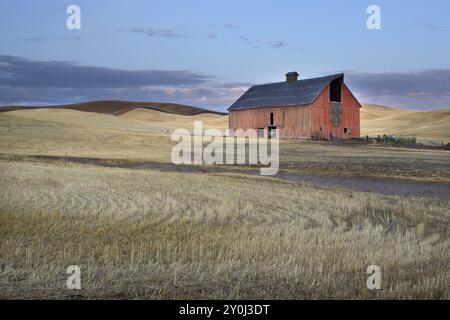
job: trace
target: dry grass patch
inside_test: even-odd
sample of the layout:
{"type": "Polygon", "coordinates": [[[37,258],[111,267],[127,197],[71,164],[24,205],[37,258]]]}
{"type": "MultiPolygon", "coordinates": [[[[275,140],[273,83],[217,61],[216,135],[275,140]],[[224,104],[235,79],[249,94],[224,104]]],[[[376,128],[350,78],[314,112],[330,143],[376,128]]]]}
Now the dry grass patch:
{"type": "Polygon", "coordinates": [[[423,199],[406,199],[312,187],[301,184],[230,174],[210,174],[167,173],[63,164],[28,163],[0,161],[0,238],[0,256],[3,265],[0,283],[2,298],[67,298],[74,293],[64,288],[67,265],[76,264],[81,267],[83,288],[79,293],[86,298],[246,298],[449,298],[450,236],[448,202],[423,199]],[[366,269],[369,264],[379,264],[383,271],[383,290],[375,292],[365,289],[366,269]]]}
{"type": "Polygon", "coordinates": [[[450,121],[450,109],[430,110],[416,110],[396,108],[373,105],[364,105],[361,109],[361,135],[365,135],[374,136],[386,134],[405,135],[415,134],[419,142],[428,143],[446,143],[450,142],[450,127],[448,124],[450,121]]]}
{"type": "MultiPolygon", "coordinates": [[[[174,124],[190,129],[194,117],[177,116],[149,110],[136,109],[132,112],[144,112],[149,119],[138,120],[108,115],[70,110],[28,110],[0,113],[0,153],[6,155],[40,155],[86,157],[132,161],[144,161],[171,162],[170,153],[175,143],[170,141],[170,135],[161,131],[161,127],[172,128],[174,124]]],[[[450,152],[442,150],[423,150],[403,148],[375,147],[363,145],[342,145],[294,140],[282,140],[280,146],[280,154],[281,168],[304,173],[339,175],[348,175],[387,178],[395,178],[450,183],[450,152]]],[[[207,125],[213,126],[215,120],[223,122],[223,116],[209,115],[199,115],[198,117],[209,117],[212,122],[207,125]]]]}

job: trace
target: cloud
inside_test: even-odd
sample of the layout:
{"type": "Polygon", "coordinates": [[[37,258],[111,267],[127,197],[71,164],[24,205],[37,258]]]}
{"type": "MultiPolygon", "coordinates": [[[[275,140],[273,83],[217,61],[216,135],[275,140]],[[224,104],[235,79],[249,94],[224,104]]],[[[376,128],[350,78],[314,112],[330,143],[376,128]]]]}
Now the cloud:
{"type": "Polygon", "coordinates": [[[254,43],[254,41],[250,38],[246,36],[239,36],[239,39],[246,44],[251,45],[255,44],[254,43]]]}
{"type": "Polygon", "coordinates": [[[94,100],[122,100],[175,102],[221,110],[225,109],[247,89],[246,85],[242,83],[220,83],[212,76],[184,70],[127,70],[90,66],[83,66],[72,62],[58,61],[39,61],[4,55],[0,57],[0,105],[41,105],[73,103],[94,100]]]}
{"type": "Polygon", "coordinates": [[[111,89],[105,88],[48,88],[44,90],[36,88],[11,88],[0,86],[0,105],[44,105],[73,103],[97,100],[117,100],[140,101],[170,102],[190,105],[224,111],[246,91],[247,87],[233,87],[227,88],[219,86],[192,86],[188,87],[182,86],[152,86],[132,88],[115,88],[111,89]]]}
{"type": "Polygon", "coordinates": [[[364,73],[350,72],[346,74],[348,84],[356,94],[360,101],[365,102],[403,107],[423,109],[436,108],[450,108],[450,69],[436,69],[434,70],[421,70],[412,72],[394,73],[364,73]]]}
{"type": "Polygon", "coordinates": [[[33,37],[21,38],[17,39],[23,41],[36,42],[41,42],[45,39],[44,38],[39,36],[35,36],[33,37]]]}
{"type": "Polygon", "coordinates": [[[258,38],[249,36],[242,32],[239,32],[240,28],[239,26],[233,24],[217,25],[210,25],[205,26],[212,30],[206,32],[206,37],[209,39],[217,39],[222,38],[219,30],[225,30],[225,34],[231,35],[234,38],[247,45],[251,46],[255,48],[269,48],[276,49],[285,48],[290,46],[287,42],[280,40],[264,38],[258,38]]]}
{"type": "Polygon", "coordinates": [[[69,36],[49,37],[45,37],[45,38],[41,36],[35,36],[31,37],[19,38],[17,40],[21,41],[30,42],[40,42],[56,40],[71,40],[69,41],[76,40],[81,40],[83,39],[79,36],[69,36]]]}
{"type": "Polygon", "coordinates": [[[31,60],[12,56],[0,55],[0,83],[5,86],[14,87],[41,88],[39,87],[68,88],[113,88],[155,85],[190,85],[202,83],[210,79],[210,77],[202,74],[184,70],[137,70],[139,71],[79,65],[71,62],[59,61],[41,61],[31,60]]]}
{"type": "MultiPolygon", "coordinates": [[[[253,38],[244,34],[239,34],[239,26],[232,24],[216,25],[210,24],[205,27],[210,30],[205,30],[203,37],[209,40],[213,40],[226,41],[223,36],[222,32],[224,31],[236,39],[236,38],[245,44],[252,46],[255,48],[264,48],[262,47],[277,49],[289,47],[288,43],[280,40],[263,38],[263,39],[253,38]]],[[[138,27],[128,28],[128,32],[135,34],[141,34],[153,38],[179,39],[196,38],[196,36],[189,36],[186,34],[181,33],[174,29],[164,28],[138,27]]]]}
{"type": "Polygon", "coordinates": [[[433,24],[425,23],[417,23],[411,26],[414,27],[426,30],[427,31],[431,31],[444,30],[449,28],[449,26],[433,24]]]}
{"type": "Polygon", "coordinates": [[[220,88],[227,89],[233,91],[242,91],[244,92],[250,88],[255,83],[245,82],[232,82],[230,83],[225,83],[220,85],[220,88]]]}
{"type": "Polygon", "coordinates": [[[223,27],[226,29],[232,30],[236,30],[240,28],[240,27],[234,24],[232,24],[228,23],[230,24],[225,24],[223,27]]]}
{"type": "Polygon", "coordinates": [[[271,47],[274,48],[278,48],[287,47],[288,45],[288,44],[282,41],[274,40],[276,41],[267,41],[266,44],[271,47]]]}
{"type": "Polygon", "coordinates": [[[142,34],[148,37],[157,37],[162,38],[177,39],[188,38],[187,36],[182,34],[178,32],[174,29],[165,28],[155,29],[157,28],[143,27],[135,27],[129,29],[129,32],[138,34],[142,34]]]}
{"type": "Polygon", "coordinates": [[[240,34],[239,38],[242,42],[248,45],[250,45],[256,48],[268,47],[273,49],[277,49],[284,48],[288,47],[290,45],[288,43],[280,40],[269,40],[257,39],[253,39],[247,36],[241,35],[240,34]]]}
{"type": "MultiPolygon", "coordinates": [[[[37,105],[71,103],[94,100],[112,100],[116,99],[127,100],[174,102],[220,110],[224,110],[245,92],[253,84],[249,82],[222,82],[212,75],[207,75],[192,71],[184,70],[128,70],[81,65],[65,61],[40,61],[11,56],[0,55],[0,105],[12,105],[23,104],[37,105]]],[[[441,108],[450,108],[450,69],[437,69],[398,73],[376,73],[346,72],[346,82],[361,102],[420,109],[441,108]]]]}
{"type": "Polygon", "coordinates": [[[218,38],[218,34],[214,32],[207,32],[206,35],[207,38],[212,39],[218,38]]]}

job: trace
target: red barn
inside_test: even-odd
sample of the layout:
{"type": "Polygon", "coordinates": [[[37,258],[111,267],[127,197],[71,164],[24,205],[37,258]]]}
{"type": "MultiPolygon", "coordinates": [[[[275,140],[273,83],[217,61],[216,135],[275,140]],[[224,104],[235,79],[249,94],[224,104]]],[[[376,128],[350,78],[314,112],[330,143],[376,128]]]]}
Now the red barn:
{"type": "Polygon", "coordinates": [[[229,129],[255,129],[261,137],[266,129],[272,137],[275,129],[279,129],[280,138],[295,138],[310,139],[314,138],[331,139],[335,138],[346,139],[360,136],[360,110],[361,105],[344,82],[344,74],[336,74],[323,77],[298,80],[298,72],[288,72],[286,76],[286,81],[282,82],[257,85],[253,86],[228,108],[229,114],[229,129]]]}

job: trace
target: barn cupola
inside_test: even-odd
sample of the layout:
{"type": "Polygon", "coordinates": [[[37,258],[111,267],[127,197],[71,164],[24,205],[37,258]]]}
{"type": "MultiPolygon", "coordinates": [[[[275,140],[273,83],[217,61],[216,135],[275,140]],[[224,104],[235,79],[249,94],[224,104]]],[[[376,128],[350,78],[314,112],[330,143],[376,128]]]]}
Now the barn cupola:
{"type": "Polygon", "coordinates": [[[291,72],[286,73],[286,82],[288,82],[297,81],[298,79],[299,74],[295,71],[291,72]]]}

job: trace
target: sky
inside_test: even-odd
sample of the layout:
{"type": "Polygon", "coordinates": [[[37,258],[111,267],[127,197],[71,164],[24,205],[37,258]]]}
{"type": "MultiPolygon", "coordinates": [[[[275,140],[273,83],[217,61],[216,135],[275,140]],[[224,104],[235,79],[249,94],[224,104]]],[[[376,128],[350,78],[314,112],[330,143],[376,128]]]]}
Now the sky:
{"type": "Polygon", "coordinates": [[[300,79],[344,72],[346,82],[360,102],[416,109],[450,108],[450,2],[446,0],[411,1],[399,0],[349,0],[345,1],[323,0],[310,1],[218,0],[175,1],[137,0],[70,0],[1,0],[0,5],[0,105],[38,105],[71,103],[94,100],[116,100],[175,102],[224,111],[253,84],[284,81],[284,74],[289,71],[298,71],[300,79]],[[71,14],[65,11],[71,4],[80,7],[81,29],[69,29],[66,23],[71,14]],[[370,30],[366,24],[372,13],[366,13],[370,4],[380,7],[380,29],[370,30]]]}

